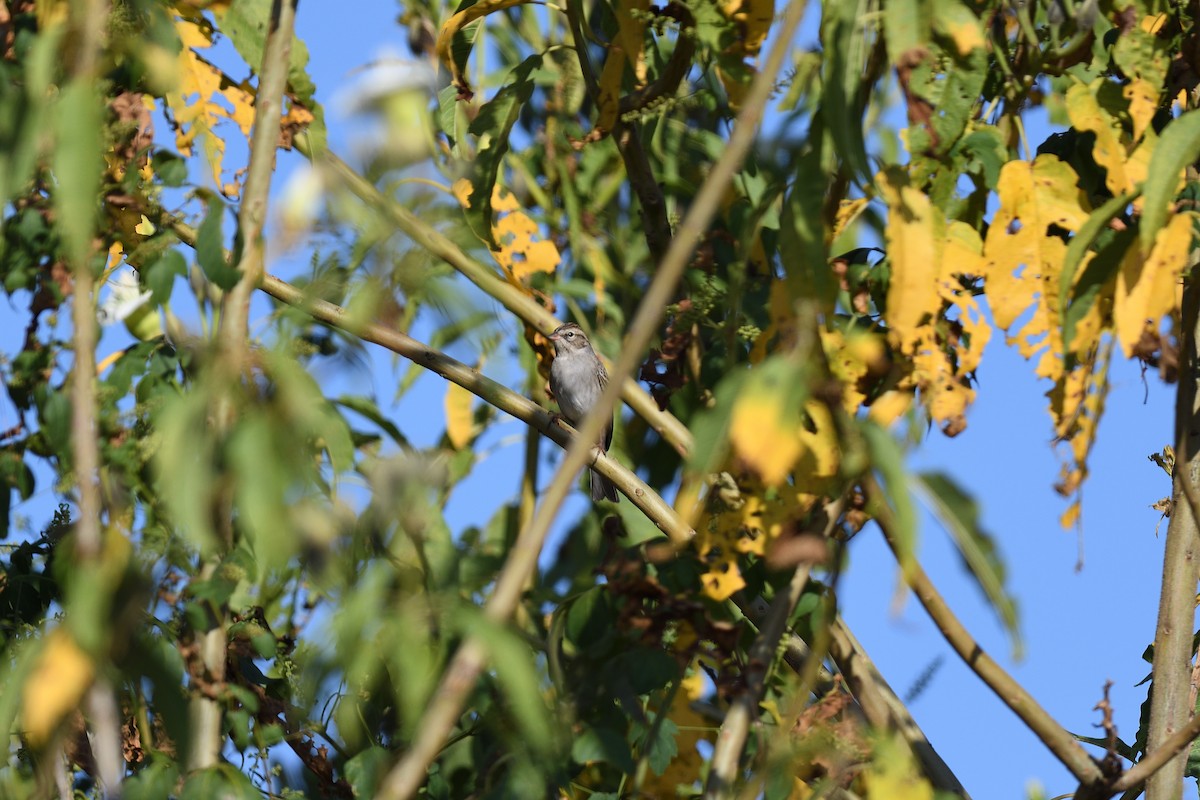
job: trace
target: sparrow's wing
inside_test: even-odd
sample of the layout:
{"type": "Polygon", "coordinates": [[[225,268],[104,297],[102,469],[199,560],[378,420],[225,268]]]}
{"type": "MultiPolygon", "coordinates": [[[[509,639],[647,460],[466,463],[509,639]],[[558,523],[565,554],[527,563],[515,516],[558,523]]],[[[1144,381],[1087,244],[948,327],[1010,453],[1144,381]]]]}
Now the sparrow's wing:
{"type": "MultiPolygon", "coordinates": [[[[597,373],[598,382],[601,394],[603,393],[607,386],[608,382],[608,375],[602,361],[597,358],[597,364],[598,368],[597,373]]],[[[613,423],[610,417],[603,436],[603,447],[606,452],[611,445],[613,434],[613,423]]]]}

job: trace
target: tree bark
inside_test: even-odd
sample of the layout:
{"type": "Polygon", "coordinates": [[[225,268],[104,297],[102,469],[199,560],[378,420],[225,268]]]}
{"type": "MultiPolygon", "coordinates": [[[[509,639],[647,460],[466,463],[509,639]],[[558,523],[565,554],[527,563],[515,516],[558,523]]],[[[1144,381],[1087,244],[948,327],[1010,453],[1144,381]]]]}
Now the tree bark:
{"type": "MultiPolygon", "coordinates": [[[[1196,350],[1198,309],[1200,305],[1200,284],[1190,281],[1185,286],[1182,306],[1180,340],[1180,378],[1177,393],[1175,427],[1176,457],[1172,490],[1173,508],[1166,539],[1159,613],[1154,642],[1153,678],[1147,749],[1150,754],[1187,723],[1192,713],[1190,702],[1191,662],[1200,539],[1196,509],[1197,481],[1200,476],[1200,415],[1196,350]]],[[[1146,780],[1146,800],[1176,800],[1181,796],[1186,749],[1146,780]]]]}

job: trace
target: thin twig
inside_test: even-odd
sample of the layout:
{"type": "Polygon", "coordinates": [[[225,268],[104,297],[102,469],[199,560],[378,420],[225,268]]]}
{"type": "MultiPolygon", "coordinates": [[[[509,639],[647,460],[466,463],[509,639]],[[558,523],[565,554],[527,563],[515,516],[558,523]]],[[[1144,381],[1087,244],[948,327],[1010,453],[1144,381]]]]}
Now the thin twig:
{"type": "Polygon", "coordinates": [[[804,563],[798,566],[786,589],[775,596],[767,613],[764,622],[747,655],[747,663],[744,672],[745,686],[733,702],[721,726],[715,746],[704,796],[708,800],[732,797],[737,778],[738,767],[747,739],[751,721],[756,713],[777,648],[788,621],[806,586],[812,565],[804,563]]]}
{"type": "MultiPolygon", "coordinates": [[[[549,527],[578,474],[592,455],[592,445],[610,419],[619,393],[641,359],[695,247],[717,211],[727,189],[758,131],[768,97],[802,14],[803,2],[794,0],[788,5],[778,38],[749,91],[725,151],[712,168],[648,288],[631,323],[610,383],[584,420],[529,527],[522,530],[497,580],[496,588],[485,606],[485,614],[493,624],[507,619],[519,601],[526,579],[533,572],[549,527]]],[[[484,664],[484,648],[476,636],[469,637],[453,658],[431,704],[418,725],[413,745],[386,777],[377,796],[381,800],[398,800],[413,796],[424,781],[427,770],[453,728],[484,664]]]]}
{"type": "Polygon", "coordinates": [[[1074,738],[1045,711],[1020,683],[1016,681],[986,653],[954,614],[917,561],[907,554],[902,557],[896,527],[881,487],[871,474],[863,477],[863,486],[874,508],[874,518],[901,566],[903,578],[938,628],[944,638],[972,670],[1026,725],[1084,786],[1093,786],[1103,784],[1103,776],[1098,765],[1074,738]]]}
{"type": "MultiPolygon", "coordinates": [[[[563,323],[528,295],[498,276],[495,271],[472,258],[447,237],[434,229],[418,216],[399,203],[386,197],[345,162],[329,152],[314,157],[307,138],[301,135],[296,138],[297,148],[305,155],[327,165],[349,190],[364,202],[386,215],[389,221],[427,251],[445,262],[522,320],[547,335],[563,323]]],[[[660,409],[649,393],[631,377],[619,382],[623,400],[680,454],[685,455],[691,450],[693,443],[690,431],[673,415],[660,409]]]]}
{"type": "Polygon", "coordinates": [[[119,797],[121,793],[120,786],[123,778],[125,763],[122,749],[120,713],[111,683],[107,679],[99,678],[88,692],[86,698],[87,718],[92,731],[91,748],[96,768],[96,775],[105,797],[112,798],[119,797]]]}
{"type": "MultiPolygon", "coordinates": [[[[363,340],[386,348],[466,389],[493,406],[524,422],[564,448],[571,446],[573,438],[567,427],[556,421],[553,415],[527,398],[484,376],[476,370],[398,331],[379,324],[354,322],[343,308],[326,301],[306,296],[303,291],[267,273],[263,278],[261,289],[274,298],[304,311],[320,321],[355,334],[363,340]]],[[[694,534],[658,494],[635,474],[597,448],[584,448],[589,465],[609,479],[678,546],[685,544],[694,534]]]]}

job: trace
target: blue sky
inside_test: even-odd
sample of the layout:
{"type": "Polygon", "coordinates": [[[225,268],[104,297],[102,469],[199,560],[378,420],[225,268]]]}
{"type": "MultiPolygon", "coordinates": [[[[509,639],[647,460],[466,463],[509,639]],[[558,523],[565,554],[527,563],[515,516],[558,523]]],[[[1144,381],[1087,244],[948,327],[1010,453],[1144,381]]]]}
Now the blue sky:
{"type": "MultiPolygon", "coordinates": [[[[983,524],[996,538],[1009,570],[1009,586],[1018,600],[1026,658],[1013,665],[1006,636],[964,572],[944,533],[924,514],[919,554],[924,566],[983,647],[1016,676],[1056,719],[1073,732],[1094,736],[1104,681],[1113,680],[1112,698],[1120,737],[1132,742],[1146,687],[1134,687],[1150,670],[1140,655],[1153,636],[1166,523],[1148,506],[1170,492],[1167,476],[1146,457],[1170,442],[1174,391],[1148,373],[1145,386],[1136,364],[1118,361],[1113,366],[1113,385],[1083,496],[1083,569],[1076,571],[1079,542],[1074,532],[1063,532],[1057,521],[1067,503],[1051,489],[1060,467],[1052,448],[1045,384],[1033,379],[1033,369],[995,335],[981,364],[979,398],[968,414],[969,428],[952,441],[935,431],[909,457],[912,469],[946,471],[981,503],[983,524]]],[[[869,527],[854,540],[839,597],[845,619],[901,697],[936,660],[941,664],[911,709],[933,744],[977,800],[1024,797],[1030,780],[1040,781],[1051,796],[1074,790],[1068,774],[1010,711],[959,661],[911,596],[896,607],[896,567],[876,531],[869,527]]],[[[355,71],[372,60],[407,54],[405,30],[394,22],[399,6],[382,0],[365,0],[348,13],[329,3],[301,3],[296,26],[311,55],[310,70],[328,112],[331,147],[345,155],[364,121],[340,117],[338,100],[360,76],[355,71]]],[[[496,449],[456,491],[446,515],[453,530],[483,522],[499,502],[513,494],[521,457],[521,424],[511,420],[501,423],[485,442],[496,449]]],[[[427,374],[393,412],[400,419],[431,419],[414,434],[415,444],[430,444],[441,434],[445,382],[427,374]]],[[[381,403],[390,400],[394,383],[407,367],[381,352],[371,357],[371,382],[381,403]]],[[[268,250],[269,270],[286,277],[306,269],[309,252],[300,248],[287,253],[268,250]]],[[[24,316],[0,310],[0,349],[10,357],[19,346],[24,316]]],[[[57,501],[43,475],[38,496],[17,510],[39,523],[57,501]]],[[[281,154],[275,193],[302,164],[298,154],[281,154]]],[[[100,357],[129,343],[120,327],[106,331],[100,357]]],[[[518,374],[497,358],[487,371],[502,382],[518,374]]],[[[0,400],[0,429],[16,422],[11,405],[0,400]]],[[[585,501],[574,496],[562,518],[575,519],[585,501]]],[[[515,338],[517,329],[497,307],[498,324],[515,338]]],[[[465,361],[475,360],[468,344],[453,351],[465,361]]],[[[260,298],[254,312],[265,316],[270,306],[260,298]]],[[[558,449],[546,445],[548,459],[558,449]]]]}

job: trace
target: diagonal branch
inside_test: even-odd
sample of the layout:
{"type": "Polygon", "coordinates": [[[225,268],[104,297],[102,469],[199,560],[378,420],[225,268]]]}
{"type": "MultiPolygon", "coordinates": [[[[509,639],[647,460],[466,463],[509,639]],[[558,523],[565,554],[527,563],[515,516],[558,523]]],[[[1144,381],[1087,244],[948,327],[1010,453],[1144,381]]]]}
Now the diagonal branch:
{"type": "MultiPolygon", "coordinates": [[[[303,310],[317,320],[352,333],[364,340],[384,347],[468,390],[489,404],[517,418],[564,448],[569,447],[574,438],[566,426],[556,423],[553,415],[529,399],[486,377],[474,369],[398,331],[379,324],[353,322],[344,309],[326,301],[309,297],[301,290],[267,273],[263,278],[261,289],[279,301],[303,310]]],[[[584,456],[595,460],[588,463],[616,485],[678,547],[686,543],[694,534],[658,494],[631,471],[595,447],[584,456]]]]}
{"type": "Polygon", "coordinates": [[[882,490],[874,477],[868,474],[863,478],[863,486],[874,508],[874,517],[899,563],[904,579],[946,640],[972,671],[1007,705],[1082,784],[1088,787],[1103,784],[1104,778],[1098,765],[1074,738],[1045,711],[1021,684],[1015,680],[987,654],[955,615],[914,557],[902,557],[894,521],[882,490]]]}
{"type": "Polygon", "coordinates": [[[868,722],[879,731],[898,731],[907,744],[935,789],[966,799],[970,797],[958,779],[935,750],[901,699],[897,696],[840,616],[831,625],[830,655],[868,722]]]}
{"type": "MultiPolygon", "coordinates": [[[[589,458],[592,446],[611,417],[619,392],[632,375],[696,246],[713,218],[728,187],[759,130],[766,102],[802,15],[804,3],[794,0],[788,4],[779,36],[751,86],[724,153],[713,166],[655,274],[632,321],[609,384],[583,422],[529,527],[522,529],[485,607],[485,614],[492,623],[508,619],[519,601],[526,581],[536,568],[536,561],[549,528],[574,480],[589,458]]],[[[460,716],[467,697],[484,666],[484,648],[477,635],[468,638],[453,658],[429,708],[416,728],[417,734],[411,748],[386,777],[378,796],[382,800],[396,800],[413,796],[424,781],[428,769],[460,716]]]]}

